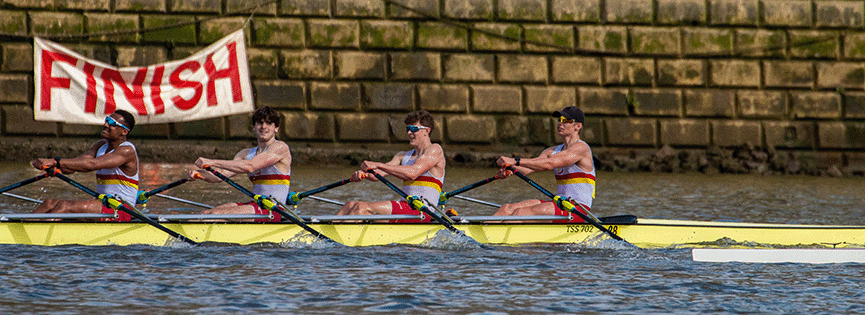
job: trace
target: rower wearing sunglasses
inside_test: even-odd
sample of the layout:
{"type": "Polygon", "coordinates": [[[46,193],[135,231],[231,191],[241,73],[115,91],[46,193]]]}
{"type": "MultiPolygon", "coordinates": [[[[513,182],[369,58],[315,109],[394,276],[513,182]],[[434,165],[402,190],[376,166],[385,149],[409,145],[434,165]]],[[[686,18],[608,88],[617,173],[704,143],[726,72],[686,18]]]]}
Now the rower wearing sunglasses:
{"type": "MultiPolygon", "coordinates": [[[[128,134],[135,125],[135,120],[132,114],[124,110],[117,110],[105,118],[101,133],[102,140],[98,141],[90,150],[75,158],[41,158],[30,161],[34,167],[41,170],[48,167],[55,167],[65,174],[96,171],[97,185],[96,190],[98,194],[109,194],[124,201],[134,204],[136,200],[138,191],[138,169],[139,163],[137,153],[134,145],[127,141],[128,134]]],[[[33,213],[98,213],[115,214],[115,219],[101,219],[105,221],[129,221],[131,218],[129,214],[106,207],[98,200],[94,199],[82,200],[64,200],[46,199],[33,213]]]]}
{"type": "MultiPolygon", "coordinates": [[[[413,149],[399,152],[389,161],[385,163],[370,161],[365,161],[361,164],[360,169],[353,174],[352,179],[358,181],[364,178],[377,181],[375,176],[365,176],[366,172],[373,171],[383,175],[391,175],[403,181],[403,190],[407,195],[419,197],[426,205],[435,206],[439,198],[444,180],[446,160],[441,145],[432,143],[429,136],[434,128],[434,120],[430,113],[424,110],[420,110],[408,114],[404,121],[409,142],[413,149]]],[[[394,215],[419,215],[421,211],[413,209],[404,199],[400,201],[384,201],[370,202],[350,201],[339,211],[338,215],[371,215],[375,214],[394,215]]],[[[425,216],[423,220],[411,219],[395,220],[395,222],[407,223],[430,222],[431,217],[425,216]]]]}
{"type": "MultiPolygon", "coordinates": [[[[574,105],[552,113],[558,119],[557,126],[557,133],[565,140],[563,144],[545,149],[538,157],[521,159],[502,156],[496,162],[501,168],[498,175],[508,176],[512,173],[505,167],[512,166],[525,175],[534,172],[552,170],[555,176],[557,185],[556,195],[569,200],[574,204],[579,203],[589,210],[595,195],[595,170],[591,150],[588,144],[580,138],[579,134],[583,127],[585,119],[584,113],[574,105]]],[[[503,205],[494,215],[510,216],[515,215],[557,215],[568,216],[569,212],[558,207],[555,202],[549,200],[545,201],[534,199],[503,205]]],[[[573,216],[570,221],[560,221],[565,222],[580,223],[585,221],[578,216],[573,216]]]]}

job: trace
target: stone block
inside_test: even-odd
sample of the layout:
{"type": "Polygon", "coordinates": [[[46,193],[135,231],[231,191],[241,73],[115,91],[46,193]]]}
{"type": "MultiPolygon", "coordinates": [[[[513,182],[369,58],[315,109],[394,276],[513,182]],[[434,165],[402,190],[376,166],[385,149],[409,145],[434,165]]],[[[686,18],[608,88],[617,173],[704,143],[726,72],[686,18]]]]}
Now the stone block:
{"type": "Polygon", "coordinates": [[[455,116],[447,116],[445,120],[447,128],[446,132],[447,138],[450,142],[465,143],[492,143],[496,129],[495,121],[493,117],[466,115],[457,115],[455,116]]]}
{"type": "Polygon", "coordinates": [[[815,1],[816,27],[823,27],[863,28],[863,7],[860,1],[815,1]]]}
{"type": "Polygon", "coordinates": [[[279,69],[279,55],[277,51],[269,49],[248,48],[246,49],[250,76],[254,78],[274,78],[278,77],[279,69]]]}
{"type": "Polygon", "coordinates": [[[715,25],[737,25],[756,26],[759,18],[759,4],[758,0],[710,0],[710,24],[715,25]]]}
{"type": "Polygon", "coordinates": [[[225,139],[227,136],[225,119],[222,117],[208,119],[185,122],[174,123],[175,132],[177,137],[188,139],[196,138],[219,139],[225,139]]]}
{"type": "Polygon", "coordinates": [[[634,113],[638,115],[655,116],[681,116],[682,108],[682,94],[680,90],[664,89],[635,89],[632,91],[634,100],[633,105],[634,113]]]}
{"type": "Polygon", "coordinates": [[[606,119],[607,142],[612,145],[657,146],[657,123],[655,119],[637,118],[632,118],[628,119],[622,118],[606,119]]]}
{"type": "Polygon", "coordinates": [[[844,49],[844,57],[848,58],[857,59],[865,59],[865,33],[857,32],[850,32],[843,35],[844,49]]]}
{"type": "Polygon", "coordinates": [[[844,88],[859,89],[865,84],[865,67],[862,63],[846,62],[818,62],[816,66],[817,78],[817,88],[835,88],[840,87],[844,88]]]}
{"type": "Polygon", "coordinates": [[[22,72],[26,71],[29,72],[33,71],[34,64],[33,63],[33,48],[31,44],[27,43],[4,43],[0,52],[0,57],[2,57],[2,63],[0,63],[0,71],[7,72],[22,72]]]}
{"type": "Polygon", "coordinates": [[[280,52],[280,57],[282,61],[281,73],[290,78],[309,78],[326,79],[331,77],[332,70],[331,53],[325,50],[284,50],[280,52]]]}
{"type": "Polygon", "coordinates": [[[865,148],[865,141],[861,141],[865,138],[865,124],[858,122],[817,122],[818,134],[818,140],[819,148],[826,149],[860,149],[865,148]]]}
{"type": "Polygon", "coordinates": [[[4,135],[57,135],[58,129],[58,123],[54,122],[39,121],[35,121],[34,116],[33,108],[29,106],[19,106],[14,105],[10,106],[0,106],[0,109],[2,109],[4,122],[4,135]]]}
{"type": "Polygon", "coordinates": [[[604,119],[588,118],[588,117],[582,128],[580,134],[580,139],[586,142],[591,145],[599,145],[606,144],[606,132],[604,127],[605,123],[604,119]]]}
{"type": "Polygon", "coordinates": [[[135,47],[116,47],[115,49],[117,53],[116,60],[117,67],[146,67],[151,65],[168,61],[167,52],[164,47],[156,46],[137,46],[135,47]]]}
{"type": "Polygon", "coordinates": [[[0,73],[0,103],[19,103],[30,104],[32,98],[31,91],[33,88],[32,78],[30,75],[20,74],[8,74],[0,73]]]}
{"type": "Polygon", "coordinates": [[[657,0],[657,14],[658,22],[662,24],[687,25],[705,24],[707,17],[706,2],[702,0],[657,0]]]}
{"type": "Polygon", "coordinates": [[[361,96],[360,85],[356,83],[348,83],[334,82],[330,83],[316,82],[310,83],[310,108],[314,109],[335,110],[355,111],[360,110],[360,98],[361,96]]]}
{"type": "Polygon", "coordinates": [[[478,23],[473,26],[478,29],[490,33],[505,37],[492,36],[479,32],[472,32],[471,37],[471,49],[475,50],[494,51],[516,51],[520,49],[520,45],[522,33],[522,28],[517,24],[489,23],[478,23]]]}
{"type": "Polygon", "coordinates": [[[489,82],[491,82],[495,73],[495,59],[493,55],[465,54],[450,54],[443,56],[443,64],[444,80],[449,81],[489,82]]]}
{"type": "Polygon", "coordinates": [[[811,26],[812,16],[811,1],[803,0],[762,0],[763,25],[770,26],[793,27],[806,27],[811,26]]]}
{"type": "Polygon", "coordinates": [[[108,11],[110,8],[111,0],[66,0],[64,1],[54,1],[54,9],[59,10],[74,10],[97,11],[108,11]]]}
{"type": "Polygon", "coordinates": [[[220,0],[171,0],[173,1],[168,1],[171,12],[198,13],[220,13],[222,6],[220,0]]]}
{"type": "Polygon", "coordinates": [[[391,0],[385,4],[387,4],[386,12],[388,12],[388,17],[393,18],[411,18],[409,19],[425,18],[429,16],[436,18],[440,18],[440,4],[438,0],[391,0]],[[424,14],[419,14],[405,9],[405,7],[422,12],[424,14]]]}
{"type": "Polygon", "coordinates": [[[27,35],[27,24],[28,16],[26,12],[20,11],[0,10],[0,29],[5,33],[24,36],[27,35]]]}
{"type": "Polygon", "coordinates": [[[680,33],[678,29],[653,27],[638,27],[631,27],[629,36],[630,42],[631,52],[635,54],[656,55],[678,55],[680,51],[680,33]]]}
{"type": "Polygon", "coordinates": [[[331,0],[281,0],[280,10],[279,12],[284,15],[299,16],[311,16],[326,17],[330,15],[331,11],[331,0]]]}
{"type": "Polygon", "coordinates": [[[578,87],[579,101],[579,107],[588,115],[594,114],[609,115],[629,115],[629,94],[627,89],[621,88],[612,88],[578,87]]]}
{"type": "Polygon", "coordinates": [[[184,23],[189,23],[181,26],[166,28],[142,33],[142,41],[147,42],[153,42],[179,44],[195,44],[197,40],[196,21],[195,17],[170,15],[141,15],[142,26],[147,29],[152,29],[170,26],[171,25],[178,25],[184,23]]]}
{"type": "Polygon", "coordinates": [[[791,92],[792,114],[794,118],[838,119],[842,117],[841,97],[838,93],[832,92],[791,92]]]}
{"type": "Polygon", "coordinates": [[[644,24],[649,24],[653,22],[653,1],[649,0],[606,0],[606,22],[611,23],[644,24]]]}
{"type": "Polygon", "coordinates": [[[314,47],[343,48],[359,48],[359,33],[360,31],[359,22],[355,20],[341,20],[319,19],[307,19],[308,44],[314,47]]]}
{"type": "Polygon", "coordinates": [[[303,20],[299,19],[279,18],[266,17],[264,18],[256,18],[253,22],[252,28],[255,36],[251,36],[254,44],[262,46],[291,47],[305,47],[305,29],[303,20]]]}
{"type": "Polygon", "coordinates": [[[587,52],[606,53],[625,53],[627,49],[627,40],[628,32],[626,27],[618,26],[580,26],[578,29],[578,47],[582,50],[587,52]]]}
{"type": "Polygon", "coordinates": [[[115,0],[115,7],[117,11],[148,12],[163,12],[163,13],[167,11],[167,5],[165,0],[115,0]]]}
{"type": "Polygon", "coordinates": [[[218,41],[242,28],[246,34],[251,34],[250,27],[246,22],[246,17],[233,17],[229,18],[222,18],[213,20],[203,21],[199,23],[199,30],[198,39],[200,44],[210,44],[218,41]]]}
{"type": "Polygon", "coordinates": [[[686,28],[684,32],[684,53],[687,55],[707,55],[712,57],[729,56],[733,53],[733,41],[734,37],[732,31],[727,29],[686,28]]]}
{"type": "Polygon", "coordinates": [[[526,108],[526,112],[531,113],[551,113],[566,107],[576,105],[576,89],[572,87],[537,86],[525,86],[526,108]]]}
{"type": "Polygon", "coordinates": [[[686,117],[733,117],[735,113],[735,95],[733,91],[729,90],[705,90],[689,89],[684,91],[684,111],[686,117]]]}
{"type": "Polygon", "coordinates": [[[228,14],[238,14],[240,15],[253,13],[254,11],[255,16],[276,16],[278,11],[277,4],[278,0],[273,0],[273,1],[257,3],[251,3],[244,1],[224,1],[225,11],[228,14]]]}
{"type": "Polygon", "coordinates": [[[665,86],[692,86],[697,85],[701,86],[705,84],[705,66],[703,60],[695,59],[686,59],[664,60],[659,59],[657,62],[658,66],[658,85],[665,86]]]}
{"type": "Polygon", "coordinates": [[[524,145],[529,143],[528,129],[527,125],[529,120],[525,117],[517,116],[499,116],[495,118],[496,131],[495,135],[498,143],[509,145],[524,145]]]}
{"type": "Polygon", "coordinates": [[[360,25],[360,41],[361,47],[366,48],[406,49],[410,49],[413,44],[413,24],[408,21],[362,21],[360,25]]]}
{"type": "MultiPolygon", "coordinates": [[[[227,123],[227,137],[235,139],[247,139],[255,137],[252,130],[251,114],[239,114],[226,117],[227,123]]],[[[280,128],[281,129],[285,127],[284,120],[281,119],[280,128]]],[[[280,134],[276,134],[277,138],[281,138],[280,134]]]]}
{"type": "Polygon", "coordinates": [[[336,78],[353,79],[377,79],[382,80],[385,76],[385,54],[374,52],[366,52],[344,51],[334,53],[334,70],[336,78]]]}
{"type": "MultiPolygon", "coordinates": [[[[31,34],[36,36],[65,35],[76,35],[84,33],[84,16],[80,14],[60,12],[29,12],[30,22],[31,34]]],[[[17,15],[13,14],[12,17],[16,18],[11,25],[4,26],[5,29],[18,29],[17,20],[17,15]]]]}
{"type": "Polygon", "coordinates": [[[762,130],[760,122],[756,121],[732,120],[725,120],[723,121],[713,121],[710,123],[712,130],[712,144],[723,147],[729,147],[740,146],[746,144],[763,147],[762,134],[762,130]]]}
{"type": "Polygon", "coordinates": [[[514,55],[509,54],[505,55],[499,55],[497,59],[498,63],[498,80],[502,82],[546,83],[548,79],[548,67],[546,57],[540,56],[514,55]]]}
{"type": "Polygon", "coordinates": [[[338,139],[344,141],[378,141],[382,142],[390,140],[390,129],[387,116],[383,115],[373,115],[367,114],[356,113],[352,114],[336,114],[336,120],[338,135],[338,139]]]}
{"type": "Polygon", "coordinates": [[[594,57],[567,57],[553,56],[551,61],[552,63],[552,81],[556,83],[585,83],[597,85],[601,84],[601,59],[594,57]]]}
{"type": "Polygon", "coordinates": [[[410,84],[372,83],[363,83],[362,100],[361,105],[364,111],[393,111],[406,112],[411,111],[414,107],[414,85],[410,84]]]}
{"type": "Polygon", "coordinates": [[[739,112],[740,117],[751,118],[783,118],[787,116],[787,93],[779,91],[757,90],[741,90],[737,92],[737,98],[739,106],[739,112]]]}
{"type": "Polygon", "coordinates": [[[720,86],[742,86],[759,87],[761,80],[760,65],[758,61],[744,60],[712,60],[709,62],[710,68],[710,73],[711,85],[720,86]]]}
{"type": "Polygon", "coordinates": [[[423,84],[417,85],[418,91],[419,109],[423,109],[432,112],[467,112],[469,104],[469,87],[462,85],[423,84]]]}
{"type": "Polygon", "coordinates": [[[790,40],[790,56],[800,58],[829,58],[836,59],[840,54],[840,39],[838,33],[829,31],[802,31],[790,30],[788,32],[790,40]]]}
{"type": "Polygon", "coordinates": [[[865,118],[865,93],[859,92],[844,92],[842,96],[844,103],[844,118],[849,119],[861,119],[865,118]]]}
{"type": "Polygon", "coordinates": [[[606,75],[605,76],[605,84],[634,85],[652,85],[654,81],[654,63],[652,59],[610,58],[604,58],[606,75]]]}
{"type": "Polygon", "coordinates": [[[409,52],[405,53],[394,52],[390,54],[390,78],[396,80],[440,80],[442,76],[441,63],[441,59],[440,54],[436,53],[409,52]]]}
{"type": "Polygon", "coordinates": [[[547,6],[547,1],[543,0],[498,0],[495,7],[496,13],[496,18],[499,20],[526,21],[542,22],[546,20],[547,6]]]}
{"type": "Polygon", "coordinates": [[[758,30],[741,29],[736,31],[737,37],[737,46],[736,53],[743,56],[760,57],[785,57],[787,44],[786,34],[784,31],[760,29],[758,30]]]}
{"type": "Polygon", "coordinates": [[[94,33],[127,32],[122,34],[110,35],[90,36],[88,41],[105,42],[136,43],[139,39],[138,33],[130,32],[139,29],[139,16],[134,14],[120,14],[98,13],[85,13],[84,15],[87,21],[87,33],[94,33]]]}
{"type": "Polygon", "coordinates": [[[525,47],[526,51],[541,52],[573,52],[575,48],[575,32],[573,26],[545,25],[524,25],[524,34],[526,42],[525,47]],[[546,45],[539,45],[531,42],[542,43],[546,45]]]}
{"type": "Polygon", "coordinates": [[[461,20],[494,20],[494,6],[492,0],[444,0],[444,15],[449,18],[461,20]]]}
{"type": "Polygon", "coordinates": [[[463,28],[437,22],[418,22],[416,44],[418,48],[454,50],[465,50],[468,46],[468,31],[463,28]]]}
{"type": "Polygon", "coordinates": [[[471,87],[473,98],[473,109],[475,112],[498,113],[520,113],[522,110],[522,92],[520,88],[515,86],[487,85],[472,85],[471,87]]]}
{"type": "Polygon", "coordinates": [[[258,106],[269,106],[278,109],[306,109],[306,87],[303,82],[297,82],[277,80],[254,80],[253,83],[256,95],[255,102],[258,106]]]}
{"type": "Polygon", "coordinates": [[[558,22],[592,22],[596,23],[600,22],[600,9],[601,5],[599,0],[552,0],[551,4],[552,20],[558,22]]]}
{"type": "Polygon", "coordinates": [[[793,121],[764,121],[763,126],[767,147],[808,149],[816,147],[817,132],[815,123],[811,122],[793,121]]]}
{"type": "MultiPolygon", "coordinates": [[[[94,125],[74,124],[60,123],[60,136],[92,136],[100,134],[102,126],[94,125]]],[[[141,127],[150,126],[155,126],[153,125],[136,125],[134,131],[129,134],[130,137],[152,137],[153,135],[149,133],[149,130],[145,130],[141,127]]],[[[168,131],[156,136],[167,137],[168,135],[168,131]]],[[[168,123],[163,125],[168,126],[168,123]]]]}
{"type": "MultiPolygon", "coordinates": [[[[552,138],[551,136],[553,132],[552,121],[551,117],[541,117],[531,116],[527,117],[526,128],[527,128],[528,144],[537,144],[547,146],[552,145],[552,138]]],[[[586,130],[585,125],[583,130],[586,130]]]]}
{"type": "Polygon", "coordinates": [[[660,145],[685,146],[697,146],[704,147],[708,145],[710,140],[709,135],[709,121],[692,119],[676,119],[674,120],[660,120],[660,145]]]}
{"type": "Polygon", "coordinates": [[[334,115],[326,113],[314,113],[306,112],[302,113],[294,112],[282,112],[283,125],[280,129],[286,140],[327,140],[331,141],[335,140],[335,130],[336,125],[334,115]]]}
{"type": "Polygon", "coordinates": [[[812,87],[814,83],[814,77],[812,67],[812,63],[807,61],[763,61],[764,67],[765,85],[768,87],[807,88],[812,87]]]}

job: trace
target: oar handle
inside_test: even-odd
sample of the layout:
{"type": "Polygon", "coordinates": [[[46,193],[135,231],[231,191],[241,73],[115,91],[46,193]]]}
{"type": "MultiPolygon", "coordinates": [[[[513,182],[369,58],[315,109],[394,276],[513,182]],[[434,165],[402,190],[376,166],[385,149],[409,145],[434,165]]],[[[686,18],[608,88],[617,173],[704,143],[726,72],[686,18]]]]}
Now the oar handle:
{"type": "Polygon", "coordinates": [[[489,183],[495,180],[503,178],[498,175],[494,175],[496,176],[490,177],[485,179],[456,190],[446,193],[441,193],[438,205],[440,206],[444,205],[448,200],[454,196],[465,192],[472,189],[477,188],[484,185],[489,183]]]}
{"type": "Polygon", "coordinates": [[[506,169],[511,171],[516,175],[558,203],[563,205],[566,209],[564,209],[578,216],[595,227],[609,235],[614,239],[624,241],[621,237],[617,235],[602,225],[601,223],[576,209],[575,205],[560,197],[553,194],[552,193],[536,183],[511,165],[505,165],[506,169]]]}
{"type": "Polygon", "coordinates": [[[210,172],[225,182],[239,190],[250,197],[254,197],[256,195],[244,187],[239,185],[228,177],[212,168],[211,166],[204,164],[202,168],[210,172]]]}
{"type": "MultiPolygon", "coordinates": [[[[160,193],[164,191],[178,186],[187,182],[191,180],[190,178],[184,178],[170,183],[163,186],[144,193],[144,196],[147,198],[160,193]]],[[[201,174],[196,172],[193,176],[193,178],[198,179],[202,179],[204,178],[201,174]]]]}
{"type": "MultiPolygon", "coordinates": [[[[286,202],[291,205],[296,205],[300,200],[304,198],[324,191],[344,185],[355,181],[351,178],[347,178],[324,186],[307,191],[300,193],[290,192],[286,202]]],[[[364,179],[366,177],[366,173],[362,173],[360,180],[364,179]]]]}
{"type": "Polygon", "coordinates": [[[40,180],[49,176],[47,173],[44,173],[29,179],[24,180],[17,183],[12,184],[0,189],[0,193],[6,192],[40,180]]]}

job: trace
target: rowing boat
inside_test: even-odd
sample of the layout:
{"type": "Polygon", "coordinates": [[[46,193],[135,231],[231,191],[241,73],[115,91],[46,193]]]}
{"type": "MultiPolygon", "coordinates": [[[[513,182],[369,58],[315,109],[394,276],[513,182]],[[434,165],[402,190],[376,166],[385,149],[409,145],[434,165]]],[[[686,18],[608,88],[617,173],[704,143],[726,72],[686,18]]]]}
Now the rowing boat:
{"type": "MultiPolygon", "coordinates": [[[[603,226],[639,248],[788,247],[825,248],[865,247],[865,226],[804,225],[694,221],[636,218],[632,216],[602,217],[603,226]]],[[[142,244],[159,246],[174,243],[174,239],[147,223],[131,222],[84,222],[69,220],[50,222],[34,222],[10,214],[0,215],[0,244],[13,244],[51,246],[60,245],[128,245],[142,244]]],[[[586,224],[524,222],[551,217],[480,217],[456,216],[454,227],[481,243],[498,245],[543,244],[591,244],[610,238],[592,225],[586,224]],[[521,220],[518,224],[507,220],[521,220]],[[505,221],[490,223],[493,219],[505,221]]],[[[419,245],[428,242],[445,228],[439,224],[382,223],[369,221],[370,217],[322,216],[304,216],[310,227],[339,243],[351,246],[373,246],[395,244],[419,245]],[[346,219],[361,220],[361,223],[340,221],[346,219]]],[[[191,222],[183,220],[207,218],[202,216],[166,215],[150,215],[155,220],[161,221],[164,226],[197,242],[214,242],[246,245],[261,243],[285,243],[302,239],[307,232],[293,223],[259,223],[191,222]]],[[[391,219],[407,217],[374,216],[391,219]]],[[[105,216],[94,213],[91,217],[105,216]]]]}

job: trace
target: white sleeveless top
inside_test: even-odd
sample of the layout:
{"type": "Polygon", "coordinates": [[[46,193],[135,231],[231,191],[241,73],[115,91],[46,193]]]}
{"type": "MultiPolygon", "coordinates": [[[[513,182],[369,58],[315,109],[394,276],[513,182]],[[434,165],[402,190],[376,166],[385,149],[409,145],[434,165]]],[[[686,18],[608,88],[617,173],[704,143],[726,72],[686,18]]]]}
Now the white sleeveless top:
{"type": "MultiPolygon", "coordinates": [[[[96,170],[97,185],[96,190],[98,194],[110,194],[127,202],[133,204],[136,202],[138,193],[139,175],[137,168],[134,176],[128,176],[118,167],[113,168],[96,170]]],[[[107,142],[97,150],[96,157],[101,156],[112,151],[105,152],[109,147],[107,142]]],[[[137,160],[137,151],[132,143],[126,141],[119,146],[130,146],[136,153],[137,160]]]]}
{"type": "MultiPolygon", "coordinates": [[[[436,205],[439,199],[442,188],[444,176],[440,177],[434,177],[428,170],[414,180],[408,180],[403,182],[403,189],[405,193],[411,196],[417,196],[430,202],[427,204],[436,205]]],[[[416,160],[411,158],[415,150],[413,149],[406,153],[401,162],[401,165],[413,165],[416,160]]]]}
{"type": "MultiPolygon", "coordinates": [[[[594,164],[591,172],[585,172],[575,164],[560,168],[553,169],[557,184],[557,195],[567,198],[571,198],[575,201],[587,206],[591,208],[593,199],[595,196],[595,169],[594,164]]],[[[557,147],[551,155],[560,152],[564,144],[557,147]]]]}
{"type": "MultiPolygon", "coordinates": [[[[272,165],[247,174],[253,185],[253,193],[259,195],[266,196],[270,196],[281,202],[285,202],[290,191],[290,170],[288,174],[284,174],[274,165],[272,165]]],[[[247,153],[246,160],[250,160],[256,156],[258,147],[254,147],[247,153]]]]}

